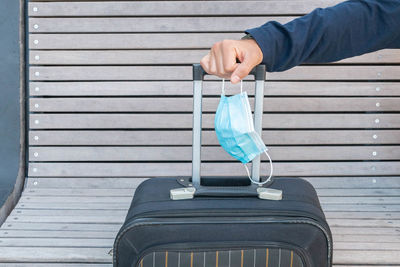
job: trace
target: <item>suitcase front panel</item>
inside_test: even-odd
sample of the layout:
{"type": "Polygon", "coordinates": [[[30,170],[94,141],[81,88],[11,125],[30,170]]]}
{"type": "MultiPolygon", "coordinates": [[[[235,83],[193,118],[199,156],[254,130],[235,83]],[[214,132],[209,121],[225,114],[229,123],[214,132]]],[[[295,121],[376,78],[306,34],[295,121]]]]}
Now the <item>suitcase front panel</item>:
{"type": "Polygon", "coordinates": [[[299,256],[294,250],[275,248],[263,248],[261,249],[245,249],[223,250],[212,250],[214,249],[199,251],[188,251],[184,250],[180,251],[165,251],[151,252],[145,255],[139,262],[136,267],[304,267],[300,254],[299,256]]]}

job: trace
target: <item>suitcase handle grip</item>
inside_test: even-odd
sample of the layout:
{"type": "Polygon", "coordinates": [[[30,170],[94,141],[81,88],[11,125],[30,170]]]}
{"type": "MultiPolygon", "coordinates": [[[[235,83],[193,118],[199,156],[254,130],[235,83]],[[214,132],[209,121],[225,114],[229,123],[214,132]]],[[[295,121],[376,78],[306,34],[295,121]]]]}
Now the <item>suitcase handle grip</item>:
{"type": "MultiPolygon", "coordinates": [[[[201,173],[200,175],[201,155],[201,141],[202,119],[202,82],[206,73],[200,64],[193,64],[193,134],[192,157],[192,175],[193,183],[196,187],[200,185],[201,173]]],[[[255,130],[261,137],[262,133],[262,120],[263,108],[264,86],[266,75],[266,65],[258,65],[249,73],[255,76],[256,85],[255,90],[254,126],[255,130]]],[[[260,156],[257,156],[252,162],[251,176],[256,181],[260,181],[260,156]]]]}
{"type": "MultiPolygon", "coordinates": [[[[264,82],[266,75],[266,70],[265,65],[258,65],[250,71],[249,75],[253,75],[255,76],[255,80],[263,80],[264,82]]],[[[199,80],[203,80],[205,75],[208,75],[200,64],[193,64],[193,80],[195,81],[199,80]]]]}

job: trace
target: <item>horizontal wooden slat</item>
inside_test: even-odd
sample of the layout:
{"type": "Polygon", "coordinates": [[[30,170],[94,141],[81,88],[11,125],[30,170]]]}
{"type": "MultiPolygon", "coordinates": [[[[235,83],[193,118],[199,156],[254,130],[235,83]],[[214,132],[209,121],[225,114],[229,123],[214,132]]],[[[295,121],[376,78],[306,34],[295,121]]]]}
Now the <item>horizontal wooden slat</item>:
{"type": "MultiPolygon", "coordinates": [[[[144,147],[35,147],[29,149],[29,158],[31,162],[40,161],[40,162],[51,161],[130,161],[191,161],[192,157],[192,147],[154,147],[146,146],[144,147]]],[[[316,146],[301,146],[287,147],[275,146],[269,148],[269,153],[274,161],[307,161],[330,160],[396,160],[400,158],[400,146],[340,146],[336,147],[316,146]]],[[[219,146],[215,147],[202,147],[202,161],[237,161],[219,146]]],[[[266,160],[263,156],[261,160],[266,160]]]]}
{"type": "MultiPolygon", "coordinates": [[[[151,131],[118,131],[112,130],[90,131],[53,131],[33,130],[29,132],[29,141],[31,146],[42,145],[118,145],[122,146],[127,145],[192,145],[192,133],[190,130],[184,131],[169,131],[165,130],[151,131]]],[[[268,130],[263,132],[262,138],[267,145],[312,145],[357,144],[400,144],[400,131],[396,130],[293,130],[289,131],[285,130],[268,130]]],[[[219,145],[214,130],[202,131],[202,141],[203,145],[219,145]]]]}
{"type": "Polygon", "coordinates": [[[174,32],[243,32],[245,29],[257,27],[269,21],[277,21],[281,23],[286,23],[297,17],[290,16],[286,17],[255,16],[253,17],[245,17],[235,16],[233,17],[163,17],[141,18],[131,18],[133,17],[121,18],[118,17],[114,18],[28,18],[29,32],[41,33],[52,32],[56,33],[67,32],[111,32],[174,32]]]}
{"type": "MultiPolygon", "coordinates": [[[[191,163],[30,163],[28,175],[34,177],[36,176],[43,177],[57,176],[62,177],[84,176],[91,177],[119,177],[123,176],[128,177],[177,176],[175,175],[189,176],[191,173],[191,163]]],[[[325,176],[329,175],[333,176],[360,175],[397,175],[400,171],[400,162],[297,162],[293,163],[274,163],[274,176],[325,176]]],[[[239,163],[204,163],[202,166],[202,174],[206,176],[226,176],[230,175],[239,176],[246,176],[244,167],[239,163]]],[[[261,164],[261,173],[266,175],[269,164],[261,164]]]]}
{"type": "MultiPolygon", "coordinates": [[[[159,82],[155,81],[137,82],[99,82],[94,81],[90,82],[30,82],[29,86],[30,96],[192,96],[193,88],[192,81],[165,81],[159,82]]],[[[400,96],[400,83],[394,83],[344,82],[270,82],[268,76],[264,92],[265,97],[272,96],[375,96],[379,97],[386,96],[400,96]]],[[[215,82],[207,81],[203,83],[203,96],[219,96],[221,93],[221,82],[215,82]]],[[[250,95],[254,95],[254,82],[246,81],[243,84],[243,89],[250,95]]],[[[234,94],[239,92],[237,85],[226,84],[226,94],[234,94]]]]}
{"type": "MultiPolygon", "coordinates": [[[[57,189],[53,188],[49,189],[39,188],[26,188],[23,193],[24,196],[133,196],[136,189],[102,189],[72,188],[74,189],[66,188],[62,188],[57,189]]],[[[339,189],[328,188],[328,189],[319,188],[316,190],[319,196],[335,196],[339,197],[344,196],[350,197],[351,196],[378,196],[376,197],[385,196],[395,196],[400,195],[399,188],[387,188],[383,189],[379,188],[377,189],[373,188],[353,189],[352,188],[346,189],[341,188],[339,189]]],[[[15,207],[14,211],[19,209],[19,207],[15,207]]],[[[397,186],[400,186],[400,181],[399,181],[397,186]]],[[[107,210],[107,207],[103,208],[107,210]]]]}
{"type": "MultiPolygon", "coordinates": [[[[144,112],[193,112],[193,98],[178,98],[31,98],[29,102],[31,112],[144,112]]],[[[400,98],[375,98],[370,97],[366,98],[331,98],[311,98],[297,97],[293,98],[287,97],[283,98],[279,97],[269,98],[264,98],[264,112],[337,112],[384,111],[400,111],[400,98]]],[[[203,112],[215,112],[217,108],[220,98],[203,98],[203,112]]],[[[252,108],[254,100],[251,96],[249,100],[252,108]]]]}
{"type": "MultiPolygon", "coordinates": [[[[30,67],[30,80],[40,81],[69,80],[97,80],[101,81],[108,80],[192,80],[192,70],[191,66],[90,66],[68,67],[30,67]]],[[[400,66],[299,66],[284,72],[275,72],[268,75],[269,80],[382,80],[386,79],[395,80],[399,80],[400,66]]]]}
{"type": "MultiPolygon", "coordinates": [[[[91,178],[79,177],[73,178],[51,177],[28,177],[26,182],[28,190],[33,189],[69,189],[67,188],[87,190],[94,189],[133,189],[147,179],[141,178],[123,178],[119,177],[109,178],[91,178]]],[[[351,189],[385,189],[383,188],[392,189],[400,189],[400,176],[373,176],[371,177],[300,177],[308,181],[317,189],[336,189],[340,188],[351,189]]]]}
{"type": "Polygon", "coordinates": [[[116,234],[122,225],[118,224],[92,224],[84,223],[80,224],[58,223],[45,223],[47,224],[39,223],[27,223],[15,221],[16,222],[10,222],[6,223],[1,226],[1,230],[11,230],[16,231],[14,230],[31,231],[42,231],[42,233],[49,232],[53,232],[54,235],[60,232],[68,231],[85,232],[85,233],[90,232],[109,232],[108,235],[116,234]]]}
{"type": "Polygon", "coordinates": [[[179,48],[187,49],[191,48],[197,49],[201,48],[206,49],[210,48],[214,43],[223,39],[232,39],[236,40],[241,38],[245,34],[241,33],[147,33],[126,33],[114,34],[110,33],[82,34],[74,34],[70,33],[64,34],[41,34],[37,33],[29,34],[29,47],[32,49],[175,49],[179,48]]]}
{"type": "Polygon", "coordinates": [[[113,245],[114,239],[110,238],[106,239],[102,238],[91,239],[87,238],[31,238],[8,238],[1,240],[0,245],[0,249],[4,247],[61,247],[65,248],[72,247],[80,247],[84,248],[89,247],[103,248],[107,248],[111,249],[113,245]]]}
{"type": "MultiPolygon", "coordinates": [[[[54,51],[44,50],[46,51],[35,50],[31,50],[29,54],[30,65],[114,65],[151,64],[149,65],[159,64],[163,65],[168,64],[191,64],[200,62],[201,58],[207,54],[209,50],[128,50],[78,51],[74,50],[62,51],[58,50],[54,51]]],[[[400,54],[399,50],[392,49],[388,49],[340,61],[337,63],[400,63],[400,54]]]]}
{"type": "Polygon", "coordinates": [[[60,248],[48,247],[44,249],[40,247],[28,247],[24,248],[16,247],[1,247],[0,261],[7,262],[33,262],[89,262],[93,262],[97,263],[102,262],[112,262],[112,257],[108,253],[111,248],[60,248]]]}
{"type": "MultiPolygon", "coordinates": [[[[108,188],[107,189],[103,188],[72,188],[74,189],[68,188],[57,189],[29,188],[25,188],[22,195],[26,196],[30,195],[31,196],[35,195],[36,196],[40,195],[41,196],[63,196],[61,195],[68,196],[125,196],[133,196],[136,188],[120,188],[116,189],[108,188]]],[[[14,208],[15,211],[18,207],[14,208]]],[[[389,190],[388,188],[384,190],[389,190]]]]}
{"type": "Polygon", "coordinates": [[[37,16],[135,16],[175,16],[212,15],[265,15],[302,14],[307,13],[318,7],[327,7],[342,2],[338,0],[323,1],[319,0],[309,1],[290,1],[287,0],[283,1],[188,1],[184,2],[180,1],[160,1],[138,2],[117,1],[109,2],[73,2],[51,3],[29,3],[28,15],[32,17],[37,16]]]}
{"type": "MultiPolygon", "coordinates": [[[[183,128],[190,129],[192,126],[192,114],[32,114],[30,117],[30,128],[33,129],[131,129],[141,129],[145,128],[154,129],[176,129],[183,128]]],[[[396,128],[400,127],[400,116],[396,114],[264,114],[263,119],[263,128],[297,129],[298,128],[319,128],[323,129],[336,128],[396,128]]],[[[214,128],[214,114],[205,114],[203,117],[203,128],[214,128]]]]}

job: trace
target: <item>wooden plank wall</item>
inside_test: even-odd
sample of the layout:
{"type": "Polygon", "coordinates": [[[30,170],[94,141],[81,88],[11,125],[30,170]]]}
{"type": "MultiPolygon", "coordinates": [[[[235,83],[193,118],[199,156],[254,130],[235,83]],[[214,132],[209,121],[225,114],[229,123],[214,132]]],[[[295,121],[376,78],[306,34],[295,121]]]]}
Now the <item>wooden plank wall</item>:
{"type": "MultiPolygon", "coordinates": [[[[245,29],[258,26],[270,20],[285,22],[309,12],[315,8],[330,6],[340,2],[336,0],[226,1],[31,1],[28,6],[29,27],[29,177],[140,177],[190,175],[191,165],[192,88],[191,64],[198,62],[214,42],[224,39],[239,39],[245,29]]],[[[304,65],[282,73],[267,73],[264,105],[263,138],[275,163],[275,176],[345,176],[398,175],[400,171],[400,52],[396,50],[384,50],[326,65],[304,65]]],[[[213,129],[213,118],[220,92],[220,81],[212,76],[205,81],[203,151],[202,175],[245,175],[244,168],[225,153],[218,145],[213,129]]],[[[250,95],[254,94],[254,84],[248,79],[243,85],[250,95]]],[[[229,86],[228,93],[238,93],[238,86],[229,86]]],[[[262,173],[267,174],[267,164],[263,164],[262,173]]]]}

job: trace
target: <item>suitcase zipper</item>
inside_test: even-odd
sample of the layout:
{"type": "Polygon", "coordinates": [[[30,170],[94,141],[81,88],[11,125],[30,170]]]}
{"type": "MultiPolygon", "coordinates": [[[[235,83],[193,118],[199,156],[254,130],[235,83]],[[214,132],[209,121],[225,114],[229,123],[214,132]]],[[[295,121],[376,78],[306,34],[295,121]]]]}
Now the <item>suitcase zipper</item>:
{"type": "Polygon", "coordinates": [[[244,247],[247,249],[258,249],[275,248],[279,248],[288,249],[294,251],[300,258],[304,266],[311,266],[307,256],[307,252],[303,248],[290,244],[282,242],[250,242],[244,242],[244,246],[239,247],[236,242],[225,242],[219,246],[208,247],[205,245],[194,243],[183,243],[169,244],[168,246],[162,245],[153,247],[145,250],[141,253],[139,255],[136,267],[140,267],[140,263],[144,258],[147,255],[154,252],[163,252],[167,251],[172,252],[207,252],[208,249],[220,249],[217,251],[225,251],[237,249],[238,250],[244,247]],[[245,246],[247,244],[249,245],[245,246]]]}
{"type": "Polygon", "coordinates": [[[267,218],[254,218],[254,220],[245,219],[245,221],[242,217],[236,218],[226,218],[226,220],[220,220],[224,217],[215,218],[215,217],[210,218],[206,221],[202,220],[202,221],[197,220],[189,221],[188,220],[182,221],[177,221],[176,218],[159,218],[145,217],[141,217],[131,221],[125,228],[122,232],[119,232],[115,241],[114,247],[113,260],[114,264],[116,264],[116,259],[118,244],[120,240],[124,233],[136,227],[143,226],[147,226],[165,224],[196,224],[225,223],[232,223],[233,220],[236,223],[277,223],[300,224],[307,224],[316,227],[322,231],[325,236],[327,241],[328,253],[327,257],[328,261],[328,267],[332,266],[331,265],[332,251],[332,241],[328,230],[323,226],[313,219],[302,217],[297,217],[296,219],[290,218],[278,218],[278,219],[269,217],[267,218]]]}

